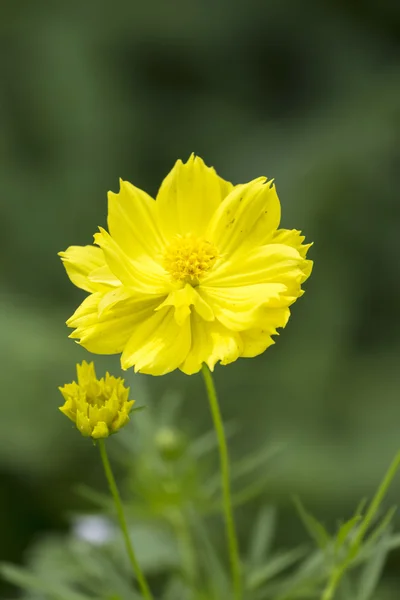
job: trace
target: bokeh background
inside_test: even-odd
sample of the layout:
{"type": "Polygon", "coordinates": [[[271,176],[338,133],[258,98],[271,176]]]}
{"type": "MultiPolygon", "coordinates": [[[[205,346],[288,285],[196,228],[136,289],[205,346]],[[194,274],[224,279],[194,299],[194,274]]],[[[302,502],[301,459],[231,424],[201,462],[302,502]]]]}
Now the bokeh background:
{"type": "MultiPolygon", "coordinates": [[[[265,444],[284,444],[284,450],[270,468],[270,481],[263,497],[280,506],[280,539],[288,543],[306,539],[290,500],[291,493],[299,493],[306,505],[331,526],[340,517],[348,517],[361,497],[371,494],[400,443],[400,160],[400,80],[399,57],[400,6],[397,0],[303,0],[135,1],[122,0],[57,3],[20,1],[1,3],[0,184],[1,193],[0,282],[0,560],[23,561],[26,549],[46,531],[68,528],[68,513],[83,502],[73,491],[78,482],[104,485],[94,448],[79,437],[57,410],[61,400],[56,386],[73,379],[75,362],[88,357],[68,336],[65,321],[85,295],[70,284],[56,254],[69,245],[91,243],[96,226],[106,224],[106,191],[117,191],[120,175],[153,194],[176,159],[197,152],[225,178],[239,183],[263,174],[274,177],[283,207],[283,227],[302,229],[314,246],[311,251],[316,266],[305,295],[293,308],[293,318],[276,345],[258,358],[215,369],[225,417],[241,426],[231,445],[234,457],[265,444]]],[[[128,375],[139,402],[145,395],[156,407],[167,390],[181,390],[185,397],[183,419],[192,434],[207,430],[211,424],[200,377],[176,373],[162,378],[128,375]]],[[[245,535],[253,514],[244,508],[237,512],[241,537],[245,535]]],[[[98,370],[108,368],[119,374],[119,359],[99,357],[98,370]]],[[[400,555],[393,554],[386,571],[389,578],[400,570],[400,555]]],[[[399,502],[399,477],[388,501],[399,502]]]]}

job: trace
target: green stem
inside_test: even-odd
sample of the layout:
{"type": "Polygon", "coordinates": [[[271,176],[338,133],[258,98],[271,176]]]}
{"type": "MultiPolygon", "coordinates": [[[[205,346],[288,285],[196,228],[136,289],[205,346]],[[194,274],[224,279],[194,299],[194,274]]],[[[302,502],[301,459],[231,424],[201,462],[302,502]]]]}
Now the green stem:
{"type": "Polygon", "coordinates": [[[351,550],[357,550],[361,544],[384,498],[387,493],[392,481],[400,466],[400,452],[398,452],[389,467],[373,499],[363,520],[351,545],[351,550]]]}
{"type": "Polygon", "coordinates": [[[218,442],[220,458],[221,475],[221,479],[223,495],[223,503],[226,531],[229,553],[235,600],[240,600],[242,597],[242,590],[238,544],[233,515],[230,485],[229,460],[227,444],[219,405],[216,391],[211,373],[207,366],[203,363],[202,372],[208,396],[211,411],[218,442]]]}
{"type": "Polygon", "coordinates": [[[130,538],[120,496],[108,457],[105,444],[104,439],[98,439],[98,444],[103,465],[105,473],[114,502],[117,513],[118,519],[125,543],[130,562],[142,593],[145,600],[154,600],[144,575],[137,560],[130,538]]]}
{"type": "Polygon", "coordinates": [[[322,596],[321,600],[332,600],[339,584],[349,565],[357,554],[367,532],[376,515],[383,500],[400,466],[400,452],[398,452],[389,467],[379,487],[355,536],[351,544],[346,558],[342,564],[333,571],[322,596]]]}
{"type": "Polygon", "coordinates": [[[343,572],[335,569],[332,573],[327,585],[323,593],[321,600],[333,600],[335,592],[343,574],[343,572]]]}

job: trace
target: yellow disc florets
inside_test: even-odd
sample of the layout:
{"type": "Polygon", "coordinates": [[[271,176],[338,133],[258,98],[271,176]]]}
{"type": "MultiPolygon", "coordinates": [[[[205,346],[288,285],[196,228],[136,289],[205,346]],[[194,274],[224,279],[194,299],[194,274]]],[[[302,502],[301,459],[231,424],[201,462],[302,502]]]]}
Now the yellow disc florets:
{"type": "Polygon", "coordinates": [[[205,239],[189,234],[184,236],[180,235],[175,237],[168,247],[164,255],[163,266],[171,275],[174,280],[179,281],[183,281],[195,285],[198,283],[202,275],[211,269],[218,257],[217,250],[214,245],[205,239]]]}
{"type": "Polygon", "coordinates": [[[94,364],[83,361],[82,365],[77,365],[77,373],[78,383],[74,382],[63,386],[60,390],[66,403],[60,409],[67,417],[73,421],[80,432],[84,435],[95,439],[104,438],[117,431],[129,421],[129,413],[135,401],[129,399],[129,388],[125,388],[123,379],[112,377],[107,372],[104,378],[97,379],[95,371],[94,364]]]}

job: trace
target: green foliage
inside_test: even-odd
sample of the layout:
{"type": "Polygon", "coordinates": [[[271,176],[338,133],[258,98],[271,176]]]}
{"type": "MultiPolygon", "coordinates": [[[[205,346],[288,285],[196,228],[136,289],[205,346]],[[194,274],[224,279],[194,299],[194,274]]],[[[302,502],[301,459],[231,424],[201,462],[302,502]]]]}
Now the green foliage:
{"type": "MultiPolygon", "coordinates": [[[[364,561],[368,562],[357,583],[358,593],[357,600],[369,600],[377,587],[388,551],[400,542],[398,538],[390,535],[391,522],[396,510],[395,508],[390,509],[381,521],[371,531],[371,526],[376,518],[383,499],[387,492],[390,484],[400,465],[400,452],[395,458],[365,514],[363,515],[364,501],[359,505],[354,516],[340,525],[336,534],[331,537],[322,524],[304,509],[300,501],[296,498],[296,506],[306,528],[325,556],[327,564],[327,583],[322,595],[322,600],[332,600],[336,595],[339,589],[344,593],[343,580],[347,572],[364,561]]],[[[349,587],[350,583],[346,581],[345,585],[349,587]]]]}
{"type": "MultiPolygon", "coordinates": [[[[148,408],[139,412],[128,427],[108,442],[114,459],[124,476],[122,489],[130,534],[135,546],[139,563],[149,579],[158,600],[221,600],[230,598],[231,584],[225,549],[221,543],[220,524],[214,513],[221,507],[220,489],[215,484],[214,462],[210,459],[216,451],[215,435],[210,433],[194,439],[178,425],[181,397],[164,397],[161,412],[148,408]]],[[[242,554],[245,600],[287,600],[319,598],[325,600],[381,600],[378,589],[387,554],[400,545],[400,535],[393,535],[391,526],[394,510],[390,509],[380,521],[375,521],[383,498],[399,464],[399,455],[368,508],[362,502],[352,517],[340,525],[334,535],[330,535],[325,527],[303,507],[299,499],[295,501],[300,517],[318,549],[307,546],[286,549],[277,545],[277,510],[261,502],[249,533],[247,550],[242,554]]],[[[114,510],[109,496],[82,485],[77,491],[93,504],[89,513],[72,516],[70,532],[64,535],[49,535],[38,541],[30,551],[27,569],[4,563],[0,571],[4,578],[24,590],[23,600],[127,600],[141,597],[134,591],[131,571],[119,530],[114,524],[114,510]]],[[[233,485],[240,488],[244,474],[255,480],[271,468],[274,452],[263,450],[232,464],[233,485]]]]}

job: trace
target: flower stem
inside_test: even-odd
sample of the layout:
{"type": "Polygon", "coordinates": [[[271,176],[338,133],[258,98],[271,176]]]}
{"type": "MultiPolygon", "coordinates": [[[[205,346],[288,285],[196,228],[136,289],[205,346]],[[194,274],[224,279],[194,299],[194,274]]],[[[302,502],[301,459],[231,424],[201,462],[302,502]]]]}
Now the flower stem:
{"type": "Polygon", "coordinates": [[[342,572],[335,569],[332,574],[324,591],[321,600],[333,600],[337,587],[341,579],[342,572]]]}
{"type": "Polygon", "coordinates": [[[237,537],[233,515],[230,485],[229,460],[228,451],[224,428],[215,387],[211,372],[204,363],[202,367],[202,372],[207,392],[214,425],[218,441],[220,460],[224,515],[232,576],[234,593],[235,600],[240,600],[242,597],[242,591],[239,554],[237,537]]]}
{"type": "Polygon", "coordinates": [[[114,501],[120,527],[122,532],[130,562],[139,585],[140,589],[145,600],[154,600],[144,575],[137,560],[129,534],[120,496],[108,457],[105,444],[104,439],[98,439],[98,444],[103,465],[105,473],[109,486],[114,501]]]}
{"type": "Polygon", "coordinates": [[[351,550],[358,550],[371,524],[374,519],[379,508],[400,466],[400,453],[399,451],[392,461],[375,495],[359,528],[351,546],[351,550]]]}

